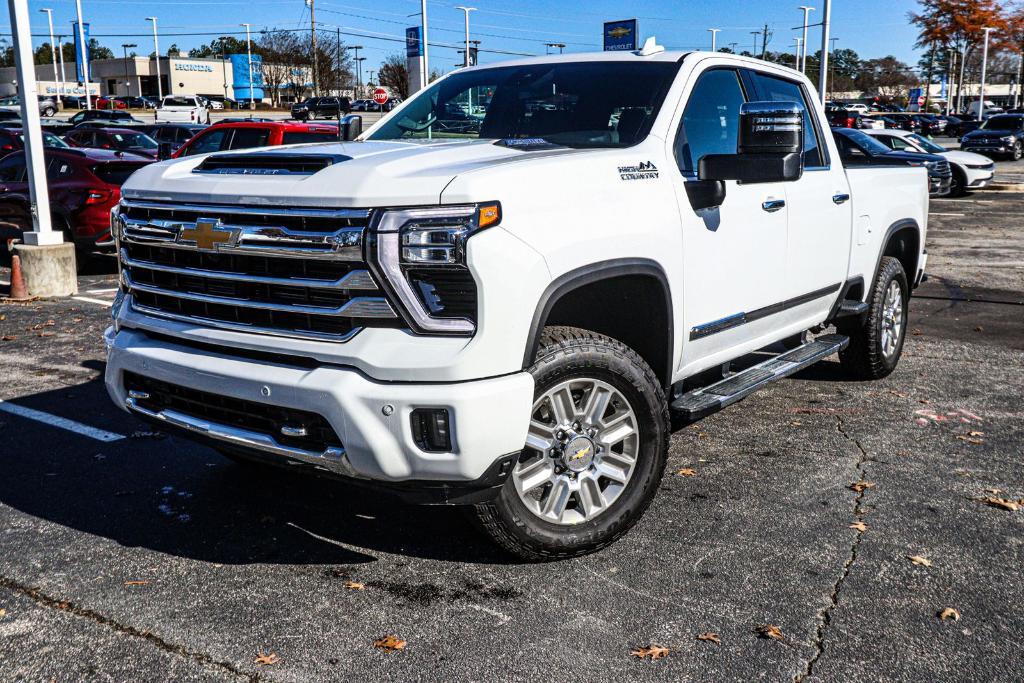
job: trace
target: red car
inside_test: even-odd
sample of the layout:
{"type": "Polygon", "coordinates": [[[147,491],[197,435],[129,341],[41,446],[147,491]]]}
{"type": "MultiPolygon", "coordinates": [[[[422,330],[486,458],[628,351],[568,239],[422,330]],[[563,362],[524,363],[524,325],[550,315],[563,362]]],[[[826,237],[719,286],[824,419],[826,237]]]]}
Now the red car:
{"type": "Polygon", "coordinates": [[[93,106],[97,109],[105,110],[118,109],[127,109],[127,103],[121,100],[112,98],[107,96],[101,96],[93,99],[93,106]]]}
{"type": "MultiPolygon", "coordinates": [[[[23,129],[19,128],[0,128],[0,156],[5,155],[11,152],[20,150],[24,148],[23,129]]],[[[50,132],[42,131],[44,148],[68,149],[69,145],[63,140],[50,132]]]]}
{"type": "MultiPolygon", "coordinates": [[[[113,240],[110,231],[110,211],[119,200],[121,186],[134,171],[152,162],[152,160],[124,152],[95,149],[48,149],[45,154],[50,204],[54,230],[63,230],[66,238],[73,240],[81,253],[87,253],[96,249],[113,247],[113,240]]],[[[32,229],[29,211],[29,194],[24,153],[19,150],[0,159],[0,239],[20,238],[23,231],[32,229]]]]}
{"type": "Polygon", "coordinates": [[[334,125],[305,123],[290,121],[235,121],[229,122],[215,123],[193,137],[171,156],[174,158],[220,151],[317,142],[338,141],[338,127],[334,125]]]}
{"type": "Polygon", "coordinates": [[[66,133],[63,139],[73,147],[120,150],[143,156],[152,159],[156,159],[159,145],[156,141],[141,131],[124,128],[100,127],[91,128],[83,126],[66,133]]]}

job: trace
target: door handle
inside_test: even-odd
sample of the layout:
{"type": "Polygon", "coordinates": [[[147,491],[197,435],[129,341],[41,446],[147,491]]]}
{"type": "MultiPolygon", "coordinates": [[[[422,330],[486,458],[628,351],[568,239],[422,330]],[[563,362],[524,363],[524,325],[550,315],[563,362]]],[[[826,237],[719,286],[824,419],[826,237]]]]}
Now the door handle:
{"type": "Polygon", "coordinates": [[[832,199],[833,202],[838,205],[844,203],[850,199],[850,195],[845,193],[838,193],[833,196],[832,199]]]}
{"type": "Polygon", "coordinates": [[[768,199],[762,203],[762,209],[767,212],[775,212],[785,207],[786,203],[784,199],[768,199]]]}

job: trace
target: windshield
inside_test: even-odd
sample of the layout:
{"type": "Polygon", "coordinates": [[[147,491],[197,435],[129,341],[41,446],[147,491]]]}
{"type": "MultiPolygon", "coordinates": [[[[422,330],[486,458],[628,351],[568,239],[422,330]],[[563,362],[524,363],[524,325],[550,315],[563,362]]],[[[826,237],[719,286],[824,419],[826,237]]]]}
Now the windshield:
{"type": "MultiPolygon", "coordinates": [[[[58,137],[50,133],[43,132],[43,140],[44,148],[69,149],[71,146],[58,137]]],[[[24,135],[19,133],[18,137],[24,144],[24,135]]]]}
{"type": "Polygon", "coordinates": [[[140,133],[113,133],[109,135],[113,142],[113,146],[118,149],[157,149],[159,146],[157,142],[147,135],[140,133]]]}
{"type": "Polygon", "coordinates": [[[558,62],[457,72],[426,89],[405,106],[398,117],[389,119],[367,139],[376,140],[417,139],[482,139],[505,140],[541,138],[547,142],[574,147],[627,147],[641,142],[647,135],[678,69],[675,62],[558,62]]]}
{"type": "Polygon", "coordinates": [[[1024,117],[1020,116],[995,116],[986,120],[981,124],[980,129],[987,130],[1018,130],[1022,128],[1022,122],[1024,122],[1024,117]]]}
{"type": "Polygon", "coordinates": [[[887,154],[892,151],[889,147],[877,140],[871,136],[857,130],[849,129],[842,129],[839,133],[848,138],[863,150],[871,156],[887,154]]]}
{"type": "Polygon", "coordinates": [[[947,151],[945,148],[918,134],[913,134],[909,136],[920,148],[929,153],[936,154],[941,154],[947,151]]]}

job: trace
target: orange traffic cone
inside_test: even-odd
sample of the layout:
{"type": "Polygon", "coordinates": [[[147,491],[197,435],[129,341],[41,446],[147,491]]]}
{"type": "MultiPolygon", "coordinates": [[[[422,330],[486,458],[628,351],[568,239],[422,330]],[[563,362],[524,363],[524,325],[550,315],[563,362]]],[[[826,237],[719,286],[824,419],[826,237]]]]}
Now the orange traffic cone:
{"type": "Polygon", "coordinates": [[[13,255],[12,260],[11,273],[10,292],[8,298],[12,300],[26,300],[30,298],[27,291],[24,281],[21,266],[20,255],[13,255]]]}

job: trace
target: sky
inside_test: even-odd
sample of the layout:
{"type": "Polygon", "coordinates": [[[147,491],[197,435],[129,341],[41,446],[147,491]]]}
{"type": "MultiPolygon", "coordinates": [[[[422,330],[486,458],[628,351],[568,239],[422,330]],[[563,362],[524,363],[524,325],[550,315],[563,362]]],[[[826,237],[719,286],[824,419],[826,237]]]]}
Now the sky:
{"type": "MultiPolygon", "coordinates": [[[[518,54],[544,54],[546,43],[566,43],[565,52],[600,51],[602,21],[638,17],[642,39],[653,35],[668,49],[709,49],[711,37],[706,28],[720,28],[718,46],[737,44],[735,50],[753,50],[754,35],[766,23],[773,34],[768,50],[792,50],[802,22],[801,1],[816,8],[810,15],[810,24],[820,21],[824,0],[702,0],[474,0],[471,16],[471,38],[481,40],[480,62],[486,64],[518,54]]],[[[241,22],[251,22],[254,32],[265,27],[288,28],[309,27],[310,14],[304,0],[82,0],[84,17],[94,37],[120,55],[122,43],[137,43],[140,55],[152,52],[151,26],[144,17],[157,15],[162,53],[174,42],[183,50],[208,42],[219,35],[245,36],[241,22]]],[[[404,28],[419,23],[420,0],[316,0],[316,20],[326,30],[341,29],[343,42],[363,45],[364,69],[374,69],[387,55],[404,50],[404,28]]],[[[917,7],[916,0],[833,0],[832,36],[838,38],[836,48],[852,48],[865,58],[893,55],[911,64],[916,63],[915,32],[906,15],[917,7]]],[[[459,0],[427,0],[431,66],[447,72],[461,63],[457,50],[464,39],[463,11],[458,10],[459,0]]],[[[29,0],[33,33],[44,37],[48,32],[46,16],[39,8],[52,8],[57,32],[69,33],[75,14],[75,0],[29,0]]],[[[810,50],[820,48],[820,27],[809,30],[810,50]]],[[[10,33],[9,17],[0,14],[0,32],[10,33]]],[[[35,45],[48,39],[36,36],[35,45]]]]}

